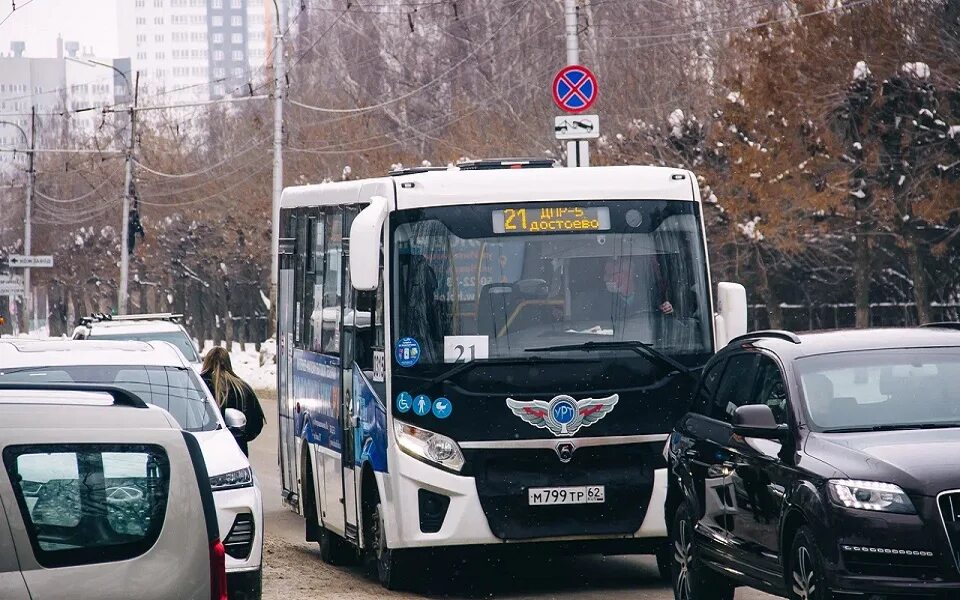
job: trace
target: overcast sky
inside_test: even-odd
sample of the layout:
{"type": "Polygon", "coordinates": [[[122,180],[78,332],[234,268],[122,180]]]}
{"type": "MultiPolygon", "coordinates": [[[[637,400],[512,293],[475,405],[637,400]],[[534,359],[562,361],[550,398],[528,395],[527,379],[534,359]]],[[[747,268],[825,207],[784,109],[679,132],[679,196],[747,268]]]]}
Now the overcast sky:
{"type": "MultiPolygon", "coordinates": [[[[118,0],[33,0],[26,4],[26,0],[16,0],[16,5],[21,5],[0,28],[0,52],[9,56],[11,41],[17,40],[27,42],[25,55],[33,57],[56,57],[56,39],[59,33],[67,41],[78,41],[82,47],[93,47],[94,54],[104,57],[116,57],[118,50],[116,8],[118,0]]],[[[10,0],[0,0],[0,20],[10,13],[10,0]]],[[[119,0],[132,2],[135,0],[119,0]]]]}

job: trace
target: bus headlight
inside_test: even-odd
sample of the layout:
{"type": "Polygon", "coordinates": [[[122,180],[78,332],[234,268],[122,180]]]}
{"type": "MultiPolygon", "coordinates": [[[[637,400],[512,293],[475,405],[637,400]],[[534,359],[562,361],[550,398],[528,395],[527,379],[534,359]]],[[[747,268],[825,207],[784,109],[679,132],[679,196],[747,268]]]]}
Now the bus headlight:
{"type": "Polygon", "coordinates": [[[465,461],[460,448],[456,442],[450,438],[394,419],[396,438],[401,449],[412,456],[453,471],[458,472],[463,468],[465,461]]]}

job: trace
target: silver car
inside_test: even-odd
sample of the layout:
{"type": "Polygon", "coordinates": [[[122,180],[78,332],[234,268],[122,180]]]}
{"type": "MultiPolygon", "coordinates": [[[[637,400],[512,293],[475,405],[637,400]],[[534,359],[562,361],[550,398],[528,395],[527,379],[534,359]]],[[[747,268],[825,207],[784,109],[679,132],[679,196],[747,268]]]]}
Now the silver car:
{"type": "Polygon", "coordinates": [[[0,598],[7,600],[97,598],[107,600],[226,599],[225,554],[220,540],[210,483],[198,442],[166,410],[145,404],[139,397],[114,386],[107,385],[0,383],[0,598]]]}

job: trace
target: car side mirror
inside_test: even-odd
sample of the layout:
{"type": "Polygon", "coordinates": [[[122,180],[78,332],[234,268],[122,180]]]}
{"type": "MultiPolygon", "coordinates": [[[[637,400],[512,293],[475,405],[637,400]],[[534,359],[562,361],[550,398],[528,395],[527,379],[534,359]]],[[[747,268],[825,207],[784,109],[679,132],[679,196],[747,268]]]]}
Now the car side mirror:
{"type": "Polygon", "coordinates": [[[733,416],[733,433],[746,438],[754,438],[778,440],[785,440],[789,433],[789,426],[785,424],[778,424],[772,410],[768,405],[747,405],[738,407],[733,416]]]}
{"type": "Polygon", "coordinates": [[[247,423],[247,419],[243,412],[232,408],[227,408],[224,412],[224,420],[229,430],[234,433],[242,433],[247,423]]]}

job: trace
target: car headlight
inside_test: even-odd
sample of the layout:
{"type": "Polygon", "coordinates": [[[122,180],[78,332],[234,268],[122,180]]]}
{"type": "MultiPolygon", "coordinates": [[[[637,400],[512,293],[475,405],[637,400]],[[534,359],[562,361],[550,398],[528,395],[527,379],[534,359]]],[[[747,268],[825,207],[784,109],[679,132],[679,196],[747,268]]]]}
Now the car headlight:
{"type": "Polygon", "coordinates": [[[912,502],[905,492],[898,485],[887,483],[870,481],[848,480],[830,480],[827,485],[832,501],[836,504],[847,508],[904,514],[916,514],[916,510],[912,502]]]}
{"type": "Polygon", "coordinates": [[[456,442],[448,437],[395,420],[394,422],[396,437],[400,448],[410,455],[450,470],[458,472],[463,468],[465,461],[460,448],[456,442]]]}
{"type": "Polygon", "coordinates": [[[253,486],[253,476],[251,467],[247,467],[242,469],[210,477],[210,484],[213,491],[218,491],[248,487],[253,486]]]}

